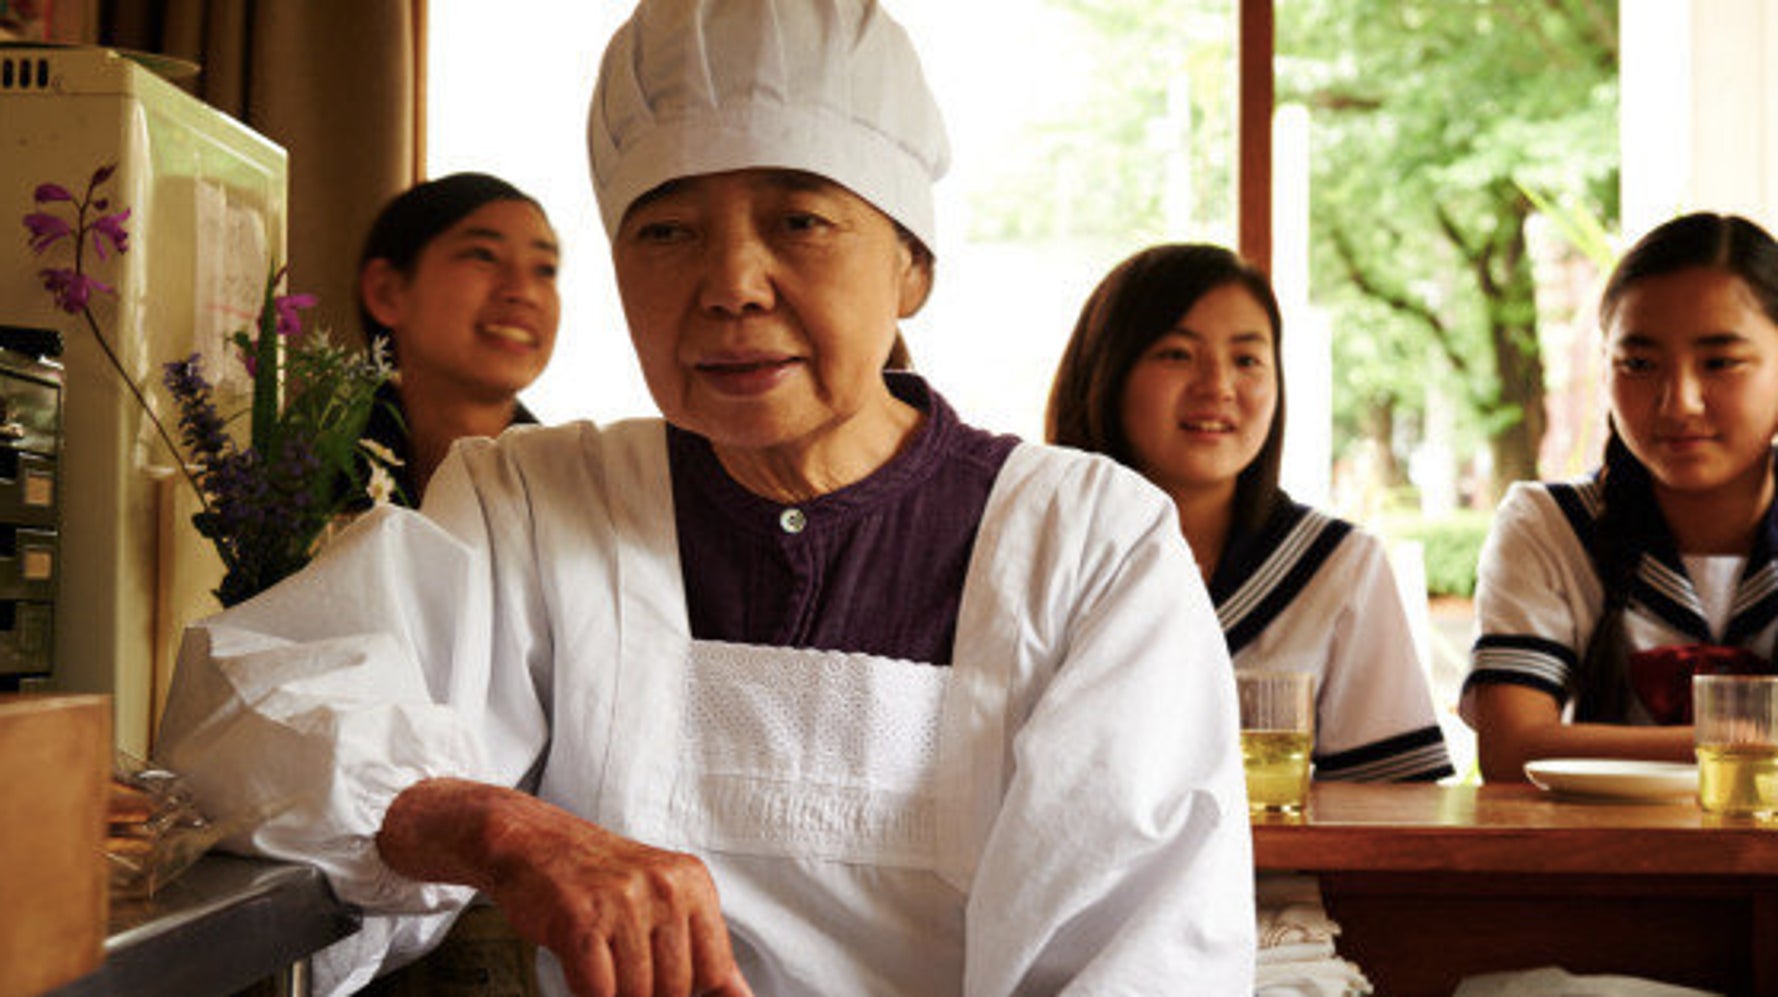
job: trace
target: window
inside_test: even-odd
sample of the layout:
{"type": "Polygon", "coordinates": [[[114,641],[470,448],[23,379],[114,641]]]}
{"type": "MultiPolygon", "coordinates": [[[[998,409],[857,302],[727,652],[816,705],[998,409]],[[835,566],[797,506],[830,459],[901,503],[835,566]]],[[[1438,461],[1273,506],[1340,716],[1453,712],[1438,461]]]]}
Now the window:
{"type": "Polygon", "coordinates": [[[564,255],[558,280],[563,301],[561,329],[551,367],[525,395],[526,402],[546,423],[589,417],[602,421],[654,412],[630,348],[611,276],[606,243],[588,178],[585,130],[587,104],[605,41],[627,14],[627,5],[615,3],[555,2],[495,7],[462,0],[430,0],[427,17],[427,171],[432,177],[464,170],[488,171],[517,185],[542,203],[559,235],[564,255]]]}

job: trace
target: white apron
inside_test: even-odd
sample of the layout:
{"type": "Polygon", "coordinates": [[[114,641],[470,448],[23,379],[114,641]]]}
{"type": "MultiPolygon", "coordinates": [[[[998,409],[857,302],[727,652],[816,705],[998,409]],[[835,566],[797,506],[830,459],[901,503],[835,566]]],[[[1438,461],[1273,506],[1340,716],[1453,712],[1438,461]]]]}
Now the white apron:
{"type": "MultiPolygon", "coordinates": [[[[1012,452],[993,487],[966,578],[950,668],[846,654],[692,642],[687,627],[662,423],[549,427],[459,445],[434,478],[423,515],[388,509],[353,527],[314,567],[263,596],[195,627],[183,651],[161,744],[217,814],[270,797],[306,800],[236,845],[256,853],[316,863],[342,897],[367,909],[363,931],[317,962],[317,981],[342,994],[432,943],[469,890],[407,881],[382,865],[373,841],[390,800],[417,779],[447,775],[527,787],[546,800],[638,840],[697,853],[711,869],[744,973],[760,997],[845,994],[936,995],[1238,993],[1251,989],[1254,918],[1251,867],[1230,668],[1212,612],[1165,497],[1128,470],[1084,455],[1025,445],[1012,452]]],[[[541,973],[549,994],[568,993],[547,955],[541,973]]]]}
{"type": "Polygon", "coordinates": [[[967,885],[982,831],[971,834],[964,815],[981,810],[965,802],[980,766],[999,758],[998,728],[991,746],[971,734],[962,697],[983,684],[953,681],[969,664],[946,667],[852,653],[695,641],[689,635],[665,447],[658,423],[608,429],[603,446],[621,582],[617,674],[611,707],[611,740],[593,819],[635,840],[701,855],[713,871],[745,976],[760,993],[887,992],[940,995],[962,992],[962,925],[967,885]],[[757,939],[767,926],[773,938],[797,937],[796,963],[768,961],[757,939]],[[818,924],[782,898],[806,899],[828,893],[818,924]],[[836,880],[857,886],[834,890],[836,880]]]}

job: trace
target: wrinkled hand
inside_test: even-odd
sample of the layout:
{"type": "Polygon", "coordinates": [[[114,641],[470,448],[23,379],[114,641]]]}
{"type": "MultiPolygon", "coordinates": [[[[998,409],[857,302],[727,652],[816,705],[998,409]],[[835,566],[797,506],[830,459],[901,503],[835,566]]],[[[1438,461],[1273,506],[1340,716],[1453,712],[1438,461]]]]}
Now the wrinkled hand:
{"type": "Polygon", "coordinates": [[[392,867],[405,873],[406,838],[431,820],[455,821],[459,827],[446,835],[459,857],[469,859],[453,872],[440,869],[438,859],[425,860],[421,874],[475,885],[497,902],[520,935],[554,952],[574,993],[583,997],[647,997],[709,994],[719,997],[752,997],[733,957],[715,886],[705,866],[694,856],[658,849],[623,837],[520,792],[441,779],[411,788],[391,808],[377,843],[392,867]]]}
{"type": "Polygon", "coordinates": [[[590,997],[614,995],[750,994],[734,962],[714,883],[702,862],[689,855],[652,848],[576,820],[577,827],[536,829],[537,842],[523,846],[532,859],[516,864],[489,892],[521,934],[550,949],[559,958],[573,992],[590,997]]]}

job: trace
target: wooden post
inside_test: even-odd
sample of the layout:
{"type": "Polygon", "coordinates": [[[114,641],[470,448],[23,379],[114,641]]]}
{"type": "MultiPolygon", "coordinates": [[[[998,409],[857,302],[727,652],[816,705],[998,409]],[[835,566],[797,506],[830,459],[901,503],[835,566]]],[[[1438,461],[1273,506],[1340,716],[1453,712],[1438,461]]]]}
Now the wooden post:
{"type": "Polygon", "coordinates": [[[1241,0],[1239,9],[1238,52],[1239,102],[1237,199],[1239,219],[1239,253],[1263,271],[1270,272],[1272,252],[1272,120],[1275,97],[1273,71],[1274,45],[1274,0],[1241,0]]]}

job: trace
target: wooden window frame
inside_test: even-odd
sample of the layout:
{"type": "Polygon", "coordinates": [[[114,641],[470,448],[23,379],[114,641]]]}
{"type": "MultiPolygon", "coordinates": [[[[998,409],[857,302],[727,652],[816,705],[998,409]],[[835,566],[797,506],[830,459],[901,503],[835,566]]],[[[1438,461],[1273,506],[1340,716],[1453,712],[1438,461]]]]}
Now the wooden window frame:
{"type": "Polygon", "coordinates": [[[1266,273],[1271,270],[1272,246],[1272,121],[1275,98],[1273,65],[1275,41],[1274,0],[1239,0],[1237,41],[1238,105],[1237,158],[1238,252],[1266,273]]]}

